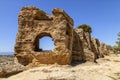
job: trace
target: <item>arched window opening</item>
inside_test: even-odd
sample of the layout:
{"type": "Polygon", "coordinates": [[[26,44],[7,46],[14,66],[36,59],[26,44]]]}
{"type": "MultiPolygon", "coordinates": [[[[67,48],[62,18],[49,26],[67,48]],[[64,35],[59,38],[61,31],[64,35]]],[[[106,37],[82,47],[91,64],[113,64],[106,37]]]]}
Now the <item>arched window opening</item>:
{"type": "Polygon", "coordinates": [[[54,42],[51,36],[49,35],[51,34],[40,34],[42,35],[38,35],[36,38],[34,45],[35,46],[34,51],[40,52],[49,51],[53,51],[54,47],[54,42]]]}
{"type": "Polygon", "coordinates": [[[39,39],[39,49],[42,51],[53,51],[54,47],[54,42],[51,37],[47,36],[45,36],[39,39]]]}

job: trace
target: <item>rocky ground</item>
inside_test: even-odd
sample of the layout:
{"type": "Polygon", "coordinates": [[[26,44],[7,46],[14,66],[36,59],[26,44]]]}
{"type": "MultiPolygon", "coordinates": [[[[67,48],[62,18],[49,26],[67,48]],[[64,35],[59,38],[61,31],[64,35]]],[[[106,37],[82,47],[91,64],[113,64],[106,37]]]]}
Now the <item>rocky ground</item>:
{"type": "Polygon", "coordinates": [[[21,64],[16,64],[14,63],[14,59],[13,55],[0,55],[0,77],[6,77],[20,72],[24,70],[24,66],[20,65],[21,64]]]}
{"type": "Polygon", "coordinates": [[[1,77],[0,80],[120,80],[120,55],[113,55],[111,56],[107,56],[104,58],[102,58],[97,60],[97,63],[93,63],[89,62],[83,63],[75,62],[74,64],[70,65],[56,65],[58,64],[50,65],[46,66],[38,67],[31,69],[25,71],[17,74],[15,74],[11,76],[5,77],[1,77]]]}
{"type": "Polygon", "coordinates": [[[13,56],[14,55],[0,55],[0,65],[3,65],[1,64],[9,62],[13,63],[13,59],[14,61],[13,56]]]}

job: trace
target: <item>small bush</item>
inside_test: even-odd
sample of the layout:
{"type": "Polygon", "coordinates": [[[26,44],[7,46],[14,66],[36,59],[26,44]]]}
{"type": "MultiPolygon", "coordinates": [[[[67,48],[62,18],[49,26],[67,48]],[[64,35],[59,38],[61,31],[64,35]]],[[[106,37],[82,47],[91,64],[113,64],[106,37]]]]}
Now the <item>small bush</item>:
{"type": "Polygon", "coordinates": [[[112,48],[115,53],[120,53],[120,47],[116,46],[113,46],[112,48]]]}
{"type": "Polygon", "coordinates": [[[87,24],[83,24],[81,25],[76,28],[81,29],[82,29],[86,32],[92,33],[90,32],[92,32],[92,28],[88,25],[87,24]]]}

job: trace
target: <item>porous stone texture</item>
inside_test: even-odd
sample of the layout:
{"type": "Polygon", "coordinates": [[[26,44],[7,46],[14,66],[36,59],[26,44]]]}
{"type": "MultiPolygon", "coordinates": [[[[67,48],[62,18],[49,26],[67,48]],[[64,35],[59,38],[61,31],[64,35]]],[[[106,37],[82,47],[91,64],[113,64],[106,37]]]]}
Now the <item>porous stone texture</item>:
{"type": "Polygon", "coordinates": [[[92,38],[92,43],[93,43],[96,50],[96,58],[103,58],[104,55],[102,51],[101,52],[102,48],[100,51],[101,45],[100,41],[96,38],[92,38]]]}
{"type": "Polygon", "coordinates": [[[83,46],[81,39],[80,40],[79,36],[75,30],[74,29],[73,35],[74,33],[73,39],[72,52],[72,60],[75,61],[79,61],[84,60],[83,46]]]}
{"type": "Polygon", "coordinates": [[[84,30],[82,29],[80,29],[76,28],[75,30],[79,36],[80,39],[82,44],[83,52],[83,59],[87,61],[91,61],[94,62],[96,58],[96,54],[95,56],[96,51],[93,43],[92,42],[90,33],[82,31],[84,30]]]}
{"type": "MultiPolygon", "coordinates": [[[[19,63],[25,66],[30,66],[28,65],[35,66],[36,66],[40,64],[52,64],[56,63],[61,64],[70,64],[72,60],[73,61],[81,61],[85,60],[86,61],[90,61],[94,62],[96,59],[101,57],[104,55],[109,54],[105,51],[107,51],[107,47],[103,44],[100,43],[98,39],[92,38],[91,39],[91,34],[88,32],[84,32],[83,29],[77,29],[79,28],[73,29],[73,21],[70,17],[64,10],[56,8],[52,10],[52,15],[49,15],[47,14],[43,11],[35,7],[31,6],[28,7],[23,7],[20,12],[19,14],[18,21],[19,26],[16,40],[15,49],[15,55],[14,53],[15,58],[16,59],[14,59],[16,63],[19,63]],[[53,51],[44,51],[41,49],[39,49],[39,39],[40,39],[45,36],[47,36],[51,37],[54,42],[54,46],[55,46],[53,51]]],[[[46,45],[47,47],[47,44],[46,45]]]]}
{"type": "Polygon", "coordinates": [[[0,77],[10,76],[10,75],[19,73],[20,72],[24,71],[25,67],[22,65],[9,62],[5,63],[1,63],[0,66],[0,77]]]}
{"type": "MultiPolygon", "coordinates": [[[[65,10],[57,9],[53,9],[52,13],[54,13],[51,16],[47,14],[43,11],[38,9],[38,8],[30,6],[31,7],[23,7],[20,12],[18,20],[19,28],[16,41],[15,48],[15,62],[19,63],[26,66],[26,65],[33,64],[51,64],[55,63],[62,64],[70,64],[72,57],[72,53],[73,35],[73,20],[63,11],[65,10]],[[39,39],[45,36],[48,36],[52,38],[54,42],[54,45],[55,47],[53,51],[43,51],[40,49],[39,48],[39,39]]],[[[46,45],[47,47],[47,44],[46,45]]]]}

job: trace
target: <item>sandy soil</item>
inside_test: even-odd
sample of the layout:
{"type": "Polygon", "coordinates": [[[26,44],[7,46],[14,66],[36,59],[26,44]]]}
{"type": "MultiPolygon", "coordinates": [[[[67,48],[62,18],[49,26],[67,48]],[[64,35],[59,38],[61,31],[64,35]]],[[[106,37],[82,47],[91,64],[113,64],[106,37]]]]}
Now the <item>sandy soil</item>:
{"type": "Polygon", "coordinates": [[[0,80],[120,80],[120,55],[116,55],[118,56],[107,56],[104,58],[98,59],[97,62],[99,63],[92,63],[88,62],[80,64],[78,64],[73,66],[67,65],[54,65],[39,67],[27,70],[18,74],[8,77],[4,78],[0,78],[0,80]]]}

